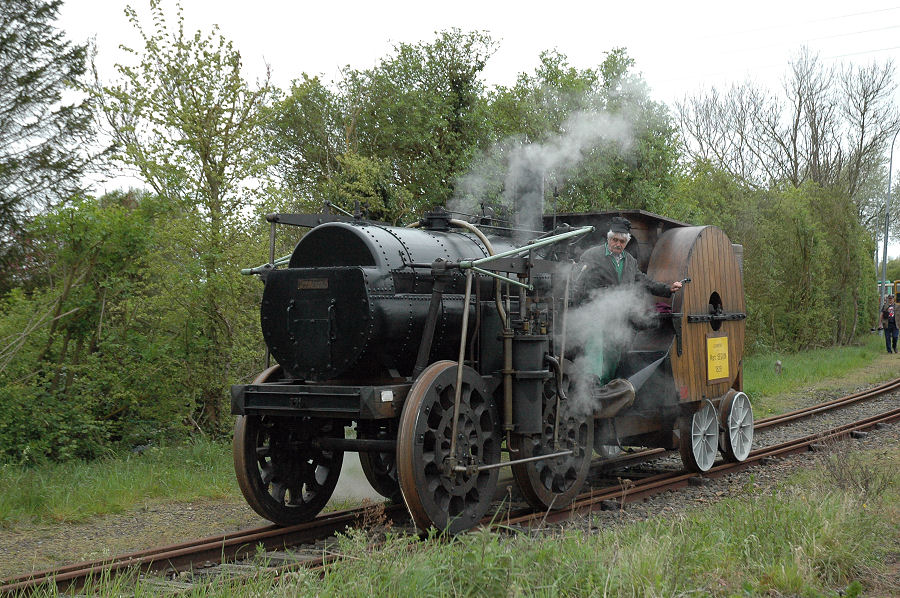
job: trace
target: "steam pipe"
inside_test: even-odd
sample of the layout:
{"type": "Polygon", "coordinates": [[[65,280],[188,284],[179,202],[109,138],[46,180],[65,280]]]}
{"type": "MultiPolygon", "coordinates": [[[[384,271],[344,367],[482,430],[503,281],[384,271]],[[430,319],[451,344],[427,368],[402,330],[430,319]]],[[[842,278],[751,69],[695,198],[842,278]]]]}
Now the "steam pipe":
{"type": "MultiPolygon", "coordinates": [[[[512,454],[511,433],[514,427],[513,420],[513,405],[512,390],[513,382],[512,378],[514,373],[512,358],[512,341],[514,333],[509,324],[508,317],[503,320],[503,328],[502,332],[504,359],[504,367],[502,371],[503,376],[504,398],[504,421],[503,428],[507,433],[507,446],[512,454]]],[[[506,314],[511,313],[511,307],[509,293],[509,286],[507,283],[506,294],[506,314]]],[[[502,297],[498,295],[498,305],[502,306],[502,297]]],[[[499,290],[499,279],[497,283],[499,290]]]]}
{"type": "Polygon", "coordinates": [[[523,246],[476,260],[463,260],[459,262],[460,268],[469,268],[475,266],[479,266],[501,258],[513,256],[528,251],[549,245],[570,238],[587,234],[595,230],[594,226],[585,226],[568,232],[555,235],[538,240],[523,246]]]}
{"type": "Polygon", "coordinates": [[[563,399],[562,370],[561,361],[550,355],[545,355],[544,359],[549,363],[554,370],[555,374],[557,390],[555,420],[554,425],[554,447],[558,449],[558,435],[560,414],[561,400],[563,399]]]}
{"type": "MultiPolygon", "coordinates": [[[[513,332],[509,327],[508,310],[503,307],[501,284],[499,279],[495,277],[495,302],[502,326],[504,360],[503,375],[504,399],[504,422],[503,427],[508,436],[513,428],[512,419],[512,340],[513,332]]],[[[485,259],[493,259],[496,254],[489,240],[482,231],[470,223],[456,219],[449,219],[449,225],[467,230],[476,236],[484,245],[490,257],[485,259]]],[[[456,432],[450,442],[455,443],[456,432]]],[[[461,382],[457,382],[457,389],[461,387],[461,382]]],[[[454,418],[455,427],[457,418],[454,418]]],[[[469,311],[466,307],[465,314],[469,311]]]]}
{"type": "MultiPolygon", "coordinates": [[[[490,256],[494,256],[495,254],[491,243],[481,230],[469,223],[458,219],[449,219],[450,225],[467,230],[475,235],[484,245],[490,256]]],[[[502,302],[500,281],[496,279],[495,288],[495,299],[499,315],[504,326],[507,327],[507,314],[503,307],[502,302]]]]}

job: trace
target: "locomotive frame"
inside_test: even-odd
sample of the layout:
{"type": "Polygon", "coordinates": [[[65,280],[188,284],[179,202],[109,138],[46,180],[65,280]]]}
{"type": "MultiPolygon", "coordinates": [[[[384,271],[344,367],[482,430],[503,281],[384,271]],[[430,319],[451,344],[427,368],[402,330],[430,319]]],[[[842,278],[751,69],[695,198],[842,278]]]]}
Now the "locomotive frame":
{"type": "Polygon", "coordinates": [[[236,415],[234,461],[240,489],[257,514],[285,526],[312,518],[324,507],[338,482],[344,451],[358,451],[363,471],[375,490],[389,499],[405,502],[417,527],[457,533],[475,526],[491,507],[500,468],[508,465],[524,498],[536,508],[563,509],[575,499],[587,478],[593,451],[608,457],[627,445],[679,449],[686,468],[703,472],[712,466],[718,452],[733,462],[747,458],[752,442],[753,410],[741,387],[744,307],[739,250],[717,227],[697,227],[638,210],[544,216],[545,231],[519,247],[503,236],[489,238],[482,228],[437,209],[411,227],[400,228],[337,215],[272,214],[267,217],[272,226],[269,263],[244,273],[257,274],[265,282],[261,318],[266,345],[279,364],[265,369],[252,384],[232,386],[232,413],[236,415]],[[660,301],[654,325],[636,332],[612,382],[601,386],[575,367],[567,350],[566,328],[575,258],[600,240],[613,216],[627,216],[634,224],[628,250],[652,279],[691,281],[668,302],[660,301]],[[274,260],[275,224],[311,227],[288,259],[274,260]],[[571,396],[588,394],[597,404],[589,413],[577,408],[571,396]],[[345,429],[356,426],[356,438],[346,437],[345,429]]]}

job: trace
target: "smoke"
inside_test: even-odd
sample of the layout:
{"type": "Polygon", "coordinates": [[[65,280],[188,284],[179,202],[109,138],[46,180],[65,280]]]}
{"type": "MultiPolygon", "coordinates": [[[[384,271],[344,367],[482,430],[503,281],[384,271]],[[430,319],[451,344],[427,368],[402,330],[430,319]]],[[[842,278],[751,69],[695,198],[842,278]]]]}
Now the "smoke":
{"type": "Polygon", "coordinates": [[[569,375],[574,377],[570,393],[570,404],[577,413],[589,414],[599,410],[601,406],[593,397],[591,391],[598,381],[607,382],[613,377],[621,354],[629,349],[637,329],[645,328],[655,324],[655,316],[647,292],[642,287],[629,285],[595,290],[588,302],[568,311],[565,355],[574,362],[574,368],[569,375]]]}
{"type": "Polygon", "coordinates": [[[516,224],[518,228],[534,231],[542,230],[542,223],[544,191],[543,183],[552,172],[556,184],[561,184],[587,156],[600,149],[612,155],[619,155],[630,151],[634,144],[634,126],[627,116],[596,111],[580,111],[572,114],[562,125],[559,133],[540,143],[526,143],[519,139],[509,139],[495,146],[477,167],[457,181],[455,197],[448,203],[451,210],[465,213],[478,212],[478,205],[490,198],[500,196],[505,207],[516,214],[516,224]]]}

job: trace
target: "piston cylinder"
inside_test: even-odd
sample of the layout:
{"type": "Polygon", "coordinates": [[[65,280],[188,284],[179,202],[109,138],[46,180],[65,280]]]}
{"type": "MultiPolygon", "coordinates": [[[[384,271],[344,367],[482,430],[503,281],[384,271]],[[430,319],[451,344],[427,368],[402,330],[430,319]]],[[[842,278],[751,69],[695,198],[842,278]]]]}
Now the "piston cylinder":
{"type": "Polygon", "coordinates": [[[549,349],[549,337],[545,335],[517,335],[512,338],[513,384],[513,423],[517,432],[525,434],[540,433],[542,425],[543,393],[544,384],[551,377],[551,373],[545,366],[544,357],[549,349]]]}

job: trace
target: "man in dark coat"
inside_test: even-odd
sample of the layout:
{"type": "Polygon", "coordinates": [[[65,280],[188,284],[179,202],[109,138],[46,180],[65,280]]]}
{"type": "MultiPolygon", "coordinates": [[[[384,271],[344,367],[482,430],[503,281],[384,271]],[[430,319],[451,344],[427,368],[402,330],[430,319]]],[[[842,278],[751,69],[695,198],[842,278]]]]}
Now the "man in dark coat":
{"type": "Polygon", "coordinates": [[[886,347],[888,353],[897,353],[897,349],[898,335],[900,335],[900,331],[897,326],[895,309],[896,310],[894,295],[887,295],[887,301],[882,310],[881,319],[885,337],[886,347]]]}
{"type": "Polygon", "coordinates": [[[626,218],[614,217],[611,222],[607,237],[607,243],[587,250],[583,253],[577,266],[574,290],[576,302],[582,302],[593,290],[622,284],[640,285],[656,296],[669,297],[683,286],[679,280],[668,284],[656,282],[651,279],[638,268],[637,260],[624,249],[631,238],[631,224],[626,218]]]}
{"type": "MultiPolygon", "coordinates": [[[[681,281],[675,281],[669,284],[654,281],[640,271],[636,259],[624,249],[631,239],[631,224],[626,218],[615,217],[611,221],[605,244],[591,248],[583,253],[576,268],[574,286],[574,299],[577,304],[584,304],[597,289],[621,286],[643,287],[655,296],[669,297],[683,286],[681,281]]],[[[588,339],[584,348],[587,369],[597,376],[600,384],[605,384],[613,378],[623,349],[623,341],[607,331],[598,331],[596,336],[588,339]]]]}

